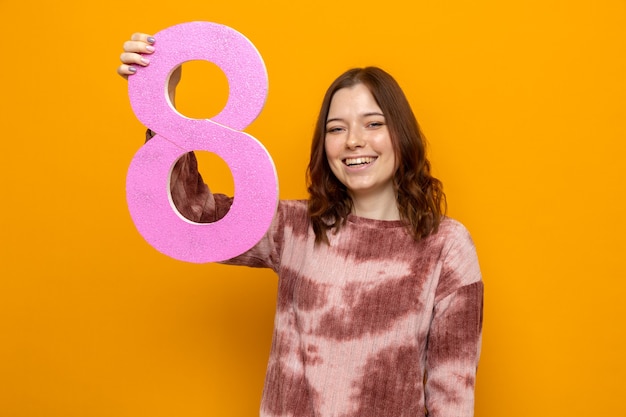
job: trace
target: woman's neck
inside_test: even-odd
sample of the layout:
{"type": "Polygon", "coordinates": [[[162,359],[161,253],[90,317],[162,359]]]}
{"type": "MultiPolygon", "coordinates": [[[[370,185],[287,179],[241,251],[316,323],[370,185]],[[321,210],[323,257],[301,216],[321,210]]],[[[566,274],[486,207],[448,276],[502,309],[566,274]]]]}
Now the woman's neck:
{"type": "Polygon", "coordinates": [[[364,195],[352,196],[353,207],[352,208],[352,213],[360,217],[378,220],[400,220],[400,215],[397,204],[395,193],[391,195],[382,195],[378,194],[374,195],[364,195]]]}

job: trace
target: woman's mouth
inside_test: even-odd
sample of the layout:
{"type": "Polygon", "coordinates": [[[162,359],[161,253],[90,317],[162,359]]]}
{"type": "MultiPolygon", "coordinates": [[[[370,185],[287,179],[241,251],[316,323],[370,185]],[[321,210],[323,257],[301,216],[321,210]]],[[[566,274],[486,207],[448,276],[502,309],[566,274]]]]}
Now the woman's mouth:
{"type": "Polygon", "coordinates": [[[369,164],[375,160],[377,159],[374,157],[358,157],[356,158],[347,158],[343,160],[344,164],[350,167],[355,166],[361,166],[369,164]]]}

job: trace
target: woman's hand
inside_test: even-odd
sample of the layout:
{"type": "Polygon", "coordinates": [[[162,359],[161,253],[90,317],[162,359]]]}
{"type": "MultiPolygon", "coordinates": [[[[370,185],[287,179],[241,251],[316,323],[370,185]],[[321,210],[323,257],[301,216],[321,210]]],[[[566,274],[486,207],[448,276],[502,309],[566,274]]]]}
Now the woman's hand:
{"type": "Polygon", "coordinates": [[[130,75],[134,74],[137,70],[136,66],[147,66],[150,61],[148,57],[142,56],[142,54],[151,54],[156,49],[153,45],[155,41],[154,37],[143,33],[134,33],[129,40],[124,43],[123,48],[124,52],[119,56],[122,63],[117,69],[117,73],[124,78],[126,78],[130,75]]]}
{"type": "MultiPolygon", "coordinates": [[[[117,73],[121,76],[126,79],[137,71],[137,66],[146,67],[150,62],[150,58],[144,55],[152,54],[155,50],[155,38],[148,34],[137,32],[132,35],[130,40],[126,41],[123,46],[124,51],[120,56],[120,61],[123,63],[117,67],[117,73]]],[[[172,73],[169,79],[168,86],[168,90],[171,103],[175,106],[175,90],[181,78],[182,67],[178,66],[172,73]]]]}

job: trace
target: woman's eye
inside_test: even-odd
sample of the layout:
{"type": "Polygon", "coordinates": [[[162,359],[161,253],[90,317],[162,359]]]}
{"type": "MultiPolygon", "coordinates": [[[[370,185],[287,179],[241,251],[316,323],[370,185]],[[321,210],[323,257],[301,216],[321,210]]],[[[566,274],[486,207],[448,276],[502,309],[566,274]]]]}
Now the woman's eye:
{"type": "Polygon", "coordinates": [[[370,127],[375,127],[373,128],[382,126],[385,124],[382,122],[372,122],[367,125],[370,127]]]}
{"type": "Polygon", "coordinates": [[[326,132],[329,133],[337,133],[341,131],[343,129],[340,127],[329,127],[326,132]]]}

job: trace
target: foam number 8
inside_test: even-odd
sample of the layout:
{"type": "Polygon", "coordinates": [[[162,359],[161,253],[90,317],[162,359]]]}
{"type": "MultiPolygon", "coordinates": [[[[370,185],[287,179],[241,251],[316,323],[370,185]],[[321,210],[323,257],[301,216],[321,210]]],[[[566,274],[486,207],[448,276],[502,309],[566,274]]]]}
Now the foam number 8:
{"type": "Polygon", "coordinates": [[[260,55],[252,43],[240,33],[226,26],[208,22],[192,22],[173,26],[155,34],[157,49],[152,55],[150,65],[137,71],[129,80],[129,95],[132,108],[138,119],[157,134],[135,154],[128,171],[126,188],[129,211],[140,234],[157,250],[175,259],[197,263],[222,261],[243,253],[257,243],[269,228],[276,209],[278,192],[275,167],[269,153],[254,137],[242,132],[259,114],[265,102],[268,82],[265,66],[260,55]],[[195,150],[202,150],[215,153],[225,161],[233,175],[235,194],[233,203],[225,217],[216,222],[199,224],[187,220],[176,210],[171,199],[169,183],[170,174],[175,163],[183,154],[195,150]],[[170,75],[180,64],[193,60],[205,60],[216,64],[226,75],[229,85],[229,97],[224,109],[211,120],[191,119],[180,115],[170,103],[167,92],[167,83],[170,75]]]}

